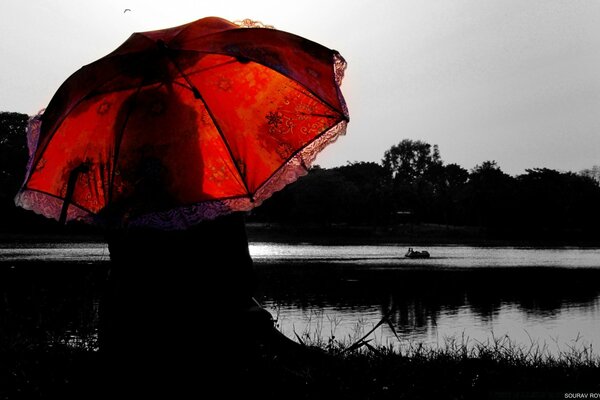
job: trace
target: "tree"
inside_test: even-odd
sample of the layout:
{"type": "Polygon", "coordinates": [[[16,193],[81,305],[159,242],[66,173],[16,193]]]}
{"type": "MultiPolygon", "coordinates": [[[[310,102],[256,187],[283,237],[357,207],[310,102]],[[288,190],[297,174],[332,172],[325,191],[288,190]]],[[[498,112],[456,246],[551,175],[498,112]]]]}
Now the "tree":
{"type": "Polygon", "coordinates": [[[355,207],[355,203],[359,196],[358,189],[341,174],[333,169],[321,169],[313,171],[293,184],[291,192],[293,204],[288,214],[292,221],[299,222],[334,223],[345,222],[355,207]]]}
{"type": "Polygon", "coordinates": [[[469,175],[468,171],[457,164],[454,163],[444,166],[444,176],[447,187],[452,189],[457,188],[463,185],[468,181],[469,175]]]}
{"type": "Polygon", "coordinates": [[[593,179],[600,184],[600,165],[596,165],[591,168],[587,169],[585,169],[579,172],[579,175],[582,176],[588,177],[593,179]]]}
{"type": "Polygon", "coordinates": [[[3,227],[7,228],[14,224],[17,215],[20,215],[20,211],[15,212],[15,206],[13,200],[24,178],[28,155],[26,141],[26,128],[28,119],[28,115],[11,112],[0,112],[0,217],[3,227]]]}
{"type": "Polygon", "coordinates": [[[0,112],[0,196],[4,197],[13,197],[20,186],[24,177],[26,165],[28,157],[26,142],[26,128],[28,119],[28,115],[12,112],[0,112]]]}
{"type": "Polygon", "coordinates": [[[459,207],[464,189],[469,177],[469,172],[455,163],[438,167],[441,169],[436,175],[432,174],[435,178],[434,207],[434,222],[440,222],[446,224],[460,224],[464,219],[464,211],[459,207]]]}
{"type": "Polygon", "coordinates": [[[583,232],[592,233],[597,227],[600,222],[600,213],[596,207],[600,199],[600,186],[593,178],[568,172],[561,172],[546,168],[526,169],[526,173],[517,177],[519,185],[519,223],[530,235],[534,234],[538,237],[550,237],[557,238],[572,234],[579,234],[583,232]]]}
{"type": "Polygon", "coordinates": [[[341,167],[334,168],[338,172],[350,183],[357,189],[357,193],[356,198],[346,200],[354,205],[352,211],[348,216],[348,222],[352,222],[378,224],[387,220],[390,213],[389,194],[389,177],[384,168],[379,164],[372,162],[353,162],[341,167]]]}
{"type": "Polygon", "coordinates": [[[312,168],[307,175],[299,179],[281,191],[276,193],[260,207],[256,209],[254,213],[257,220],[276,222],[307,223],[329,224],[334,223],[355,221],[355,211],[360,207],[356,204],[360,199],[359,189],[337,169],[312,168]]]}
{"type": "Polygon", "coordinates": [[[468,182],[466,186],[466,199],[467,222],[470,224],[487,227],[498,231],[504,231],[512,228],[515,219],[516,189],[516,183],[515,179],[502,171],[495,161],[485,161],[481,165],[477,165],[470,173],[468,182]]]}
{"type": "Polygon", "coordinates": [[[439,186],[443,180],[442,176],[443,166],[437,145],[432,146],[428,143],[417,140],[405,139],[385,152],[382,164],[388,175],[390,182],[391,212],[404,211],[410,211],[416,216],[417,220],[429,220],[435,212],[435,197],[439,190],[439,186]]]}
{"type": "Polygon", "coordinates": [[[428,171],[433,167],[441,165],[442,163],[437,145],[432,146],[428,143],[419,140],[403,139],[400,143],[394,145],[384,153],[384,157],[382,161],[383,166],[394,180],[398,180],[406,184],[415,183],[418,179],[423,178],[428,171]]]}

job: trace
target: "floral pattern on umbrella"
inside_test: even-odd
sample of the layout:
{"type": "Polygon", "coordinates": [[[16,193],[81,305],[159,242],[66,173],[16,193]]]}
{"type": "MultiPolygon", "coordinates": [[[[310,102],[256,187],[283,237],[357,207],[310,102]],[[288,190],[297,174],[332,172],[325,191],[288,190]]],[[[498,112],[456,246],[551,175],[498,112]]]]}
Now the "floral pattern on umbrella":
{"type": "Polygon", "coordinates": [[[273,194],[306,173],[318,153],[345,132],[349,116],[340,88],[346,63],[337,52],[304,38],[266,26],[246,28],[212,16],[174,28],[134,34],[113,52],[75,72],[59,89],[42,115],[31,120],[29,132],[30,158],[26,180],[16,198],[17,205],[61,221],[77,220],[114,226],[142,226],[166,229],[184,229],[201,221],[236,211],[247,211],[259,205],[273,194]]]}

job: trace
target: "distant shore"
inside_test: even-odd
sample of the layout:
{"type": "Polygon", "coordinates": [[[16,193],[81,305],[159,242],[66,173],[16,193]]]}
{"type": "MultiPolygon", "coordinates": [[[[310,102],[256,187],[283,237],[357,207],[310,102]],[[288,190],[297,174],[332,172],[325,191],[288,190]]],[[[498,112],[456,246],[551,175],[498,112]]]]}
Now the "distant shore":
{"type": "Polygon", "coordinates": [[[252,242],[303,243],[325,245],[367,245],[398,244],[410,246],[435,245],[507,246],[556,247],[570,246],[591,247],[600,247],[600,239],[579,237],[575,234],[571,237],[551,238],[532,235],[518,237],[492,233],[481,227],[460,226],[431,224],[401,224],[393,226],[360,226],[343,224],[319,225],[299,225],[272,223],[252,223],[247,223],[248,238],[252,242]]]}
{"type": "MultiPolygon", "coordinates": [[[[302,243],[320,245],[369,245],[398,244],[410,246],[437,245],[507,246],[556,247],[570,246],[587,247],[600,247],[600,238],[583,237],[575,234],[567,237],[545,237],[541,235],[522,235],[495,233],[480,227],[427,224],[400,224],[392,226],[366,226],[342,224],[287,224],[279,223],[247,222],[246,227],[249,242],[302,243]]],[[[0,245],[9,245],[13,243],[76,242],[105,242],[102,232],[92,228],[85,227],[81,229],[59,229],[55,231],[35,232],[0,232],[0,245]]]]}

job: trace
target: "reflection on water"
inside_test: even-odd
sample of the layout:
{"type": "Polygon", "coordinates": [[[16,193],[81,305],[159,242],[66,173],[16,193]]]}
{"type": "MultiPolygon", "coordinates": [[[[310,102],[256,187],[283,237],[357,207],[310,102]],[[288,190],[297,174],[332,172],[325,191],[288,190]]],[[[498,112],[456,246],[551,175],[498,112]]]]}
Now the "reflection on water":
{"type": "MultiPolygon", "coordinates": [[[[528,347],[535,343],[552,354],[568,350],[570,345],[579,348],[593,344],[596,348],[600,343],[600,332],[597,328],[600,318],[600,268],[590,268],[590,254],[597,256],[597,250],[567,250],[564,259],[560,250],[536,250],[544,254],[534,255],[535,250],[526,249],[526,260],[508,256],[506,265],[498,265],[503,253],[508,253],[512,249],[485,249],[493,256],[488,264],[483,257],[480,264],[462,268],[454,257],[451,263],[431,268],[431,262],[420,267],[416,261],[397,261],[398,265],[380,264],[376,267],[369,263],[341,263],[319,262],[293,264],[285,268],[264,264],[259,267],[262,300],[271,311],[277,315],[282,329],[290,337],[307,332],[320,335],[326,339],[333,334],[339,339],[355,339],[372,328],[385,315],[389,314],[394,329],[402,341],[423,342],[434,345],[443,343],[449,337],[468,340],[471,344],[488,341],[507,335],[519,344],[528,347]],[[536,266],[535,258],[542,260],[541,266],[536,266]]],[[[400,344],[391,328],[385,323],[375,333],[375,339],[380,343],[400,344]]],[[[449,249],[457,252],[464,249],[449,249]]]]}
{"type": "Polygon", "coordinates": [[[33,261],[38,262],[53,262],[57,261],[66,262],[96,262],[107,261],[109,257],[107,245],[103,243],[18,243],[0,244],[0,262],[29,262],[33,261]]]}
{"type": "MultiPolygon", "coordinates": [[[[433,255],[430,259],[412,260],[403,257],[408,247],[403,245],[328,246],[305,244],[258,243],[250,243],[250,252],[254,260],[259,263],[281,263],[282,261],[303,262],[357,263],[377,267],[404,267],[417,266],[421,268],[462,268],[538,266],[568,268],[600,268],[600,248],[551,248],[507,247],[439,246],[430,246],[426,249],[433,255]]],[[[95,262],[108,260],[108,250],[106,244],[91,242],[82,243],[0,243],[0,262],[11,261],[66,261],[95,262]]]]}
{"type": "MultiPolygon", "coordinates": [[[[438,344],[451,336],[484,342],[489,339],[506,335],[528,347],[532,342],[547,346],[547,350],[555,354],[571,345],[600,345],[600,249],[574,248],[548,249],[522,248],[494,248],[459,246],[430,246],[431,260],[411,260],[403,257],[407,246],[325,246],[253,243],[250,247],[259,279],[259,299],[277,317],[283,331],[291,337],[309,331],[326,339],[333,335],[340,339],[356,340],[388,313],[395,331],[402,340],[438,344]]],[[[26,335],[42,334],[38,328],[42,322],[51,326],[45,332],[86,332],[92,336],[97,323],[98,277],[104,273],[101,267],[108,259],[107,247],[101,243],[39,243],[41,244],[0,245],[0,290],[4,300],[0,315],[0,330],[7,332],[11,329],[26,335]],[[16,263],[34,261],[35,273],[26,269],[10,268],[16,263]],[[42,262],[60,262],[51,267],[66,265],[60,273],[45,270],[42,262]],[[81,274],[81,264],[92,264],[93,274],[81,274]]],[[[399,343],[390,326],[384,324],[374,334],[379,343],[399,343]]]]}
{"type": "Polygon", "coordinates": [[[249,246],[254,259],[263,262],[283,260],[312,262],[326,260],[330,262],[349,263],[358,263],[369,265],[391,267],[398,267],[414,265],[421,267],[444,268],[474,268],[496,266],[509,267],[528,266],[572,268],[600,268],[600,249],[594,248],[542,248],[520,247],[484,247],[462,246],[428,246],[427,250],[431,253],[431,258],[418,260],[409,259],[404,257],[407,246],[399,245],[331,246],[321,246],[306,244],[295,245],[266,243],[254,243],[249,246]]]}
{"type": "MultiPolygon", "coordinates": [[[[574,346],[581,349],[592,344],[596,347],[600,341],[598,329],[600,299],[596,297],[587,304],[577,307],[564,307],[553,312],[551,316],[537,316],[532,318],[529,311],[516,304],[506,303],[497,308],[493,314],[481,314],[476,308],[466,304],[457,308],[441,308],[437,311],[415,301],[398,305],[399,309],[391,317],[395,334],[388,325],[384,324],[374,332],[373,337],[377,343],[399,346],[408,342],[417,343],[422,342],[433,345],[443,344],[448,338],[466,339],[470,344],[492,340],[506,335],[521,346],[528,347],[532,344],[546,349],[552,354],[557,354],[574,346]],[[394,336],[398,334],[400,341],[394,336]]],[[[312,336],[317,335],[325,339],[334,336],[341,340],[355,341],[377,324],[387,310],[383,307],[322,307],[317,305],[298,308],[293,304],[267,299],[264,303],[276,315],[284,333],[290,337],[307,332],[312,336]]]]}

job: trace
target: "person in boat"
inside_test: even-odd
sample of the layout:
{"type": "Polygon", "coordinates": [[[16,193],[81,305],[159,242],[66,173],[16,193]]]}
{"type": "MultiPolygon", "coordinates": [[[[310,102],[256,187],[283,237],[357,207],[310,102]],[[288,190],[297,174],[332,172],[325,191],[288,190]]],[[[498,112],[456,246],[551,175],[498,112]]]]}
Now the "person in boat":
{"type": "Polygon", "coordinates": [[[405,257],[414,258],[426,258],[430,257],[430,256],[429,252],[425,251],[426,250],[420,251],[414,251],[413,248],[409,248],[408,252],[405,255],[405,257]]]}

